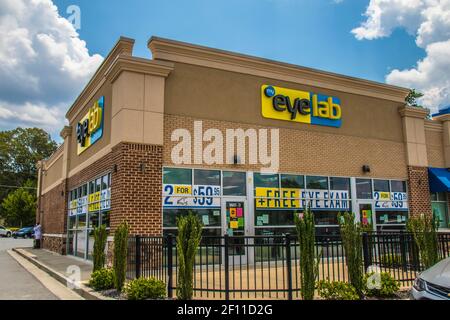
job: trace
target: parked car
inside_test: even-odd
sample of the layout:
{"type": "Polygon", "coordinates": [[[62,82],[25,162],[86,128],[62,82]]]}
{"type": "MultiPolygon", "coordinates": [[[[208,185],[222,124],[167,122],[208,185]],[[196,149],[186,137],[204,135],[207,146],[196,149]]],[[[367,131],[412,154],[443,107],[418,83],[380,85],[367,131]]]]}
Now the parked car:
{"type": "Polygon", "coordinates": [[[12,236],[15,238],[19,238],[17,237],[24,238],[32,238],[34,235],[34,228],[32,227],[24,227],[26,228],[22,228],[17,231],[13,232],[12,236]]]}
{"type": "Polygon", "coordinates": [[[419,274],[414,283],[412,290],[412,294],[415,300],[450,300],[450,256],[426,270],[419,274]]]}
{"type": "Polygon", "coordinates": [[[12,233],[12,231],[3,226],[0,226],[0,236],[3,237],[11,237],[12,233]]]}

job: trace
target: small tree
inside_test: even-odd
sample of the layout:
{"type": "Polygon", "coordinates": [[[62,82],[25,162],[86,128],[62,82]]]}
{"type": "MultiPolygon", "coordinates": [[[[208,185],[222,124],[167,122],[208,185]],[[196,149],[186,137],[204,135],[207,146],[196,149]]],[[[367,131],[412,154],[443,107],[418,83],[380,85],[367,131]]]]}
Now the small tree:
{"type": "Polygon", "coordinates": [[[315,284],[318,277],[318,270],[319,257],[316,258],[315,249],[315,230],[314,215],[308,206],[302,214],[294,214],[294,219],[299,242],[300,254],[300,265],[301,291],[302,299],[307,300],[314,300],[315,284]]]}
{"type": "Polygon", "coordinates": [[[178,233],[176,242],[179,268],[178,270],[177,293],[178,298],[184,300],[188,300],[192,299],[193,293],[193,269],[195,260],[195,256],[201,239],[203,225],[198,217],[190,211],[189,214],[178,218],[177,221],[178,233]]]}
{"type": "Polygon", "coordinates": [[[439,261],[438,250],[438,241],[437,234],[438,224],[436,220],[435,216],[426,215],[422,215],[410,217],[407,223],[407,229],[413,234],[414,240],[417,246],[419,251],[419,255],[421,262],[425,268],[429,268],[435,264],[439,261]]]}
{"type": "Polygon", "coordinates": [[[405,98],[405,102],[406,102],[408,106],[414,107],[423,108],[422,106],[418,104],[417,99],[421,98],[424,95],[414,89],[411,89],[408,94],[405,98]]]}
{"type": "Polygon", "coordinates": [[[106,228],[103,224],[99,227],[94,229],[94,236],[93,259],[93,272],[103,268],[106,260],[105,249],[107,238],[107,233],[106,228]]]}
{"type": "Polygon", "coordinates": [[[129,230],[127,222],[122,222],[115,231],[114,238],[114,255],[113,259],[114,279],[114,285],[116,289],[121,292],[124,285],[126,273],[127,246],[128,242],[128,234],[129,230]]]}
{"type": "Polygon", "coordinates": [[[338,217],[343,246],[346,259],[349,279],[350,283],[354,286],[359,296],[362,297],[364,288],[363,277],[364,273],[362,253],[362,233],[360,224],[355,222],[355,214],[346,212],[343,214],[339,213],[338,217]]]}
{"type": "Polygon", "coordinates": [[[34,224],[35,220],[36,208],[36,200],[35,191],[27,187],[31,185],[31,182],[27,182],[24,187],[16,189],[15,191],[9,193],[7,197],[3,201],[1,205],[2,215],[7,225],[13,226],[17,226],[21,227],[34,224]]]}

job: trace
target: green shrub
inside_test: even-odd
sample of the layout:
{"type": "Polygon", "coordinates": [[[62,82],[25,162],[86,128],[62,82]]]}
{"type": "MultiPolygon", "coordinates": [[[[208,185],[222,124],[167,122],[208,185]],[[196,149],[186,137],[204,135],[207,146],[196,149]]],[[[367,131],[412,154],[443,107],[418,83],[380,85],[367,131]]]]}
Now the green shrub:
{"type": "Polygon", "coordinates": [[[380,256],[380,263],[387,267],[395,267],[401,265],[402,261],[401,256],[397,254],[392,255],[390,254],[385,254],[380,256]]]}
{"type": "Polygon", "coordinates": [[[308,206],[300,216],[296,213],[294,213],[294,219],[299,242],[300,258],[301,295],[303,300],[314,300],[315,284],[318,277],[318,266],[319,260],[316,256],[315,251],[315,230],[314,215],[308,206]]]}
{"type": "Polygon", "coordinates": [[[126,262],[127,256],[128,234],[129,229],[126,222],[124,222],[115,230],[114,239],[114,255],[113,259],[114,279],[114,287],[121,293],[125,280],[126,274],[127,260],[126,262]]]}
{"type": "Polygon", "coordinates": [[[422,215],[418,216],[414,216],[410,217],[407,223],[407,230],[413,233],[414,240],[418,248],[421,262],[426,269],[434,265],[439,261],[438,250],[438,243],[437,234],[438,224],[434,215],[431,217],[428,215],[422,215]]]}
{"type": "Polygon", "coordinates": [[[360,224],[355,222],[355,214],[346,212],[343,214],[339,213],[339,219],[340,230],[348,271],[349,281],[356,290],[360,298],[362,298],[364,286],[363,281],[364,270],[362,252],[362,234],[360,224]]]}
{"type": "Polygon", "coordinates": [[[371,271],[371,273],[367,273],[364,277],[365,288],[366,286],[365,292],[366,296],[383,297],[389,297],[394,296],[396,292],[401,288],[399,282],[394,279],[390,273],[386,272],[381,272],[378,280],[380,280],[380,288],[373,288],[369,289],[369,286],[373,287],[377,278],[372,276],[376,273],[371,271]]]}
{"type": "Polygon", "coordinates": [[[356,290],[350,283],[337,281],[330,282],[325,280],[318,281],[317,287],[319,296],[324,299],[331,300],[358,300],[359,296],[356,290]]]}
{"type": "Polygon", "coordinates": [[[177,248],[178,260],[179,269],[178,267],[177,295],[179,299],[186,300],[192,299],[193,293],[193,267],[198,247],[200,243],[203,225],[197,216],[190,211],[188,215],[177,218],[177,222],[178,232],[176,244],[177,248]]]}
{"type": "Polygon", "coordinates": [[[107,239],[107,231],[105,226],[101,225],[100,227],[94,229],[94,236],[93,259],[93,270],[94,272],[104,267],[106,259],[105,250],[106,243],[107,239]]]}
{"type": "Polygon", "coordinates": [[[96,291],[106,290],[114,288],[114,273],[112,269],[109,269],[103,268],[93,272],[91,275],[91,278],[89,282],[89,286],[93,288],[96,291]]]}
{"type": "Polygon", "coordinates": [[[140,277],[142,278],[135,279],[126,284],[124,290],[127,296],[128,300],[134,300],[157,299],[162,299],[166,297],[166,287],[164,282],[160,280],[153,278],[144,278],[140,277]]]}

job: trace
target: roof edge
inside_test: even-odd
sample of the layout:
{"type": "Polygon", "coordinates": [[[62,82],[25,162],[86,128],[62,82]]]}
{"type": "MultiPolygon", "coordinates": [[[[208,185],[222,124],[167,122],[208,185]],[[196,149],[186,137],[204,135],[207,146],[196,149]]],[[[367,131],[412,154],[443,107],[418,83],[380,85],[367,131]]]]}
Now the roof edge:
{"type": "MultiPolygon", "coordinates": [[[[148,41],[147,45],[153,55],[153,59],[164,60],[169,60],[173,59],[179,62],[193,63],[194,60],[201,61],[211,64],[220,69],[227,69],[226,65],[231,66],[237,66],[258,71],[266,71],[273,74],[272,78],[282,74],[301,79],[307,77],[318,86],[322,86],[327,83],[331,83],[340,87],[339,91],[349,92],[348,86],[354,86],[360,94],[365,94],[372,96],[378,94],[395,101],[402,102],[411,89],[383,83],[339,74],[321,70],[273,60],[239,53],[184,42],[155,36],[152,36],[148,41]]],[[[228,68],[233,72],[237,68],[228,68]]]]}
{"type": "Polygon", "coordinates": [[[133,49],[135,41],[134,39],[122,36],[120,36],[118,40],[114,46],[102,62],[76,99],[69,109],[66,113],[66,118],[69,119],[71,118],[73,114],[84,101],[86,97],[88,97],[97,84],[103,77],[105,72],[109,67],[113,63],[117,56],[122,55],[132,56],[133,49]]]}

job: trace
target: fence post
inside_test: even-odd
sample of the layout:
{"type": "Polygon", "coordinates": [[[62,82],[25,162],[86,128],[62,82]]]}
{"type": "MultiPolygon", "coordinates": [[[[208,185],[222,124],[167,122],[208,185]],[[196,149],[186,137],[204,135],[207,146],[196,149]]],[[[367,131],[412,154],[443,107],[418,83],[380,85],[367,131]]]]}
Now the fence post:
{"type": "Polygon", "coordinates": [[[293,299],[292,278],[291,258],[291,248],[290,235],[288,232],[285,236],[285,245],[287,264],[286,262],[287,271],[287,275],[288,295],[288,300],[292,300],[293,299]]]}
{"type": "Polygon", "coordinates": [[[168,233],[167,238],[167,272],[168,270],[167,278],[168,276],[167,286],[168,298],[173,298],[173,235],[168,233]]]}
{"type": "Polygon", "coordinates": [[[401,253],[402,265],[403,271],[407,271],[407,265],[406,246],[406,238],[404,233],[402,229],[400,232],[400,249],[401,253]]]}
{"type": "Polygon", "coordinates": [[[230,235],[226,234],[224,236],[224,259],[225,267],[224,265],[225,271],[225,275],[224,273],[225,279],[225,300],[229,300],[229,236],[230,235]]]}
{"type": "Polygon", "coordinates": [[[136,278],[140,278],[141,274],[141,239],[139,235],[136,235],[135,238],[135,276],[136,278]]]}
{"type": "Polygon", "coordinates": [[[372,263],[371,258],[369,244],[369,239],[368,234],[367,232],[363,232],[362,235],[363,253],[365,273],[367,271],[369,267],[372,263]]]}

